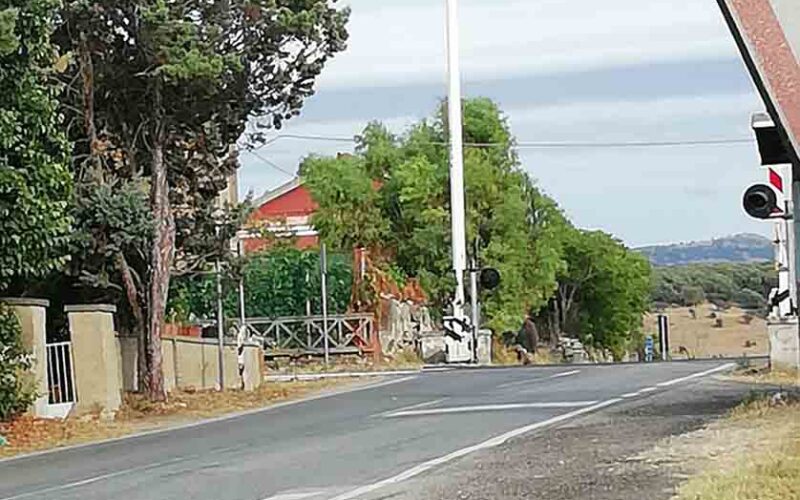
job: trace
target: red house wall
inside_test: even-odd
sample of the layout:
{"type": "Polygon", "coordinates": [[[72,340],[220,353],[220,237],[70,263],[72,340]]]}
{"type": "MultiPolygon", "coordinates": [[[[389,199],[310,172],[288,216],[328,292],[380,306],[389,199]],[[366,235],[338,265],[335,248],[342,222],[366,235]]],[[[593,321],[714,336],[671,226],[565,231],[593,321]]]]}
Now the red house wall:
{"type": "Polygon", "coordinates": [[[279,221],[288,217],[305,216],[313,214],[317,207],[306,187],[302,185],[264,204],[256,209],[251,216],[251,221],[269,221],[267,220],[279,221]]]}

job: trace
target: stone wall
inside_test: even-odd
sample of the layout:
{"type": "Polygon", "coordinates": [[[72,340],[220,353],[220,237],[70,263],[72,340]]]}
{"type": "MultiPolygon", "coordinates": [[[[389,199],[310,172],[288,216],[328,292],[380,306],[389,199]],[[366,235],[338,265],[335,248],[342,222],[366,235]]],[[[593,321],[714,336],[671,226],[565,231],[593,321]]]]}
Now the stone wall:
{"type": "MultiPolygon", "coordinates": [[[[176,389],[192,389],[196,390],[215,389],[219,388],[218,345],[216,340],[190,337],[163,337],[162,342],[162,360],[165,388],[168,392],[176,389]]],[[[240,377],[236,343],[227,342],[224,347],[223,356],[223,375],[225,387],[233,389],[241,388],[243,381],[245,390],[253,390],[259,388],[263,377],[263,351],[258,344],[246,343],[244,347],[244,374],[240,377]]],[[[123,384],[126,390],[134,390],[137,383],[137,366],[138,352],[136,339],[122,337],[120,341],[123,362],[122,371],[124,379],[123,384]]]]}

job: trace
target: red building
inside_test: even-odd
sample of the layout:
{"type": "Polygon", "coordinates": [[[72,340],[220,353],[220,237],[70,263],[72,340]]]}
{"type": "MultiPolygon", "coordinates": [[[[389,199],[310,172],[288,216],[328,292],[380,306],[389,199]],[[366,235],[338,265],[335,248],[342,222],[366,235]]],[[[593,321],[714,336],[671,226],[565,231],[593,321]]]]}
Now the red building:
{"type": "Polygon", "coordinates": [[[311,218],[317,207],[311,195],[301,179],[298,177],[264,194],[253,202],[255,208],[248,221],[249,231],[243,236],[244,248],[246,253],[254,252],[263,249],[269,244],[267,239],[262,236],[264,232],[272,233],[275,237],[293,237],[297,247],[303,249],[314,247],[319,244],[318,234],[311,224],[311,218]]]}

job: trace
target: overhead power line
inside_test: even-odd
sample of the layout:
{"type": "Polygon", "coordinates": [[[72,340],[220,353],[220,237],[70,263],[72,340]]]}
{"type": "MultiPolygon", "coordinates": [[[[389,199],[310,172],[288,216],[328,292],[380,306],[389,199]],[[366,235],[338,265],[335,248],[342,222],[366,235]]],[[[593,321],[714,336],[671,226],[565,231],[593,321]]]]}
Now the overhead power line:
{"type": "Polygon", "coordinates": [[[244,152],[248,153],[262,161],[269,166],[278,171],[290,177],[295,177],[296,174],[285,169],[280,166],[274,162],[256,152],[252,150],[244,150],[244,152]]]}
{"type": "MultiPolygon", "coordinates": [[[[590,142],[550,142],[522,141],[514,143],[513,147],[519,149],[561,149],[630,148],[702,146],[714,146],[740,144],[754,144],[754,138],[721,138],[719,139],[691,140],[651,141],[590,142]]],[[[261,147],[266,147],[282,139],[301,140],[327,142],[348,143],[357,142],[355,137],[291,134],[281,134],[270,139],[261,147]]],[[[469,147],[505,147],[506,143],[464,143],[469,147]]],[[[424,144],[448,146],[449,142],[430,142],[424,144]]]]}

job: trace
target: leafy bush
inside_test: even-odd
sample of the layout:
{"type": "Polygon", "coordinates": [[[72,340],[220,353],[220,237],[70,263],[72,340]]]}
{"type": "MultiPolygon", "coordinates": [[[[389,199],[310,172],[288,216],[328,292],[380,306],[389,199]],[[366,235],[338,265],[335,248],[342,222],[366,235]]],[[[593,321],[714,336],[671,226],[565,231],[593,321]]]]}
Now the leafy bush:
{"type": "Polygon", "coordinates": [[[29,371],[32,367],[32,358],[22,345],[21,330],[18,320],[14,314],[7,306],[0,304],[0,421],[5,421],[26,410],[33,402],[36,396],[35,390],[28,377],[29,371]]]}
{"type": "MultiPolygon", "coordinates": [[[[245,304],[248,317],[302,316],[306,314],[306,301],[310,301],[312,314],[321,314],[321,287],[319,267],[319,254],[315,251],[304,251],[289,247],[277,247],[248,257],[243,269],[245,286],[245,304]]],[[[173,321],[185,322],[192,317],[201,318],[214,318],[216,314],[216,277],[208,274],[172,279],[167,312],[173,321]]],[[[328,254],[328,310],[330,314],[344,313],[349,303],[352,280],[351,264],[348,258],[342,255],[328,254]]],[[[226,318],[238,317],[239,306],[238,297],[238,281],[226,278],[223,283],[223,301],[226,318]]]]}

